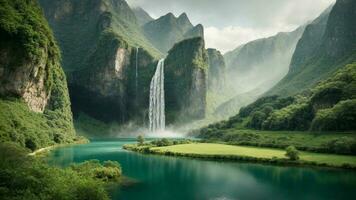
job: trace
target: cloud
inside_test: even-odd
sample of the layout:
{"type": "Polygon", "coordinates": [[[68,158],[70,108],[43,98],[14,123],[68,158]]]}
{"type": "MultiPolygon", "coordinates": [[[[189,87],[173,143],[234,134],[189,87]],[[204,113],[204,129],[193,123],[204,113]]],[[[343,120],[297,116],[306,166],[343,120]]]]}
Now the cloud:
{"type": "Polygon", "coordinates": [[[220,29],[212,26],[210,27],[205,28],[205,34],[206,46],[210,48],[215,48],[219,49],[223,54],[227,51],[237,47],[249,41],[253,40],[270,35],[269,33],[261,32],[259,32],[253,29],[248,28],[236,27],[231,26],[220,29]]]}
{"type": "Polygon", "coordinates": [[[224,51],[235,47],[244,41],[249,41],[258,37],[268,36],[283,31],[291,31],[299,26],[308,22],[314,19],[324,10],[330,5],[336,1],[334,0],[247,0],[163,0],[128,0],[129,4],[133,6],[140,6],[153,16],[158,17],[170,12],[174,13],[177,16],[183,12],[186,12],[193,23],[194,24],[202,23],[206,27],[206,38],[208,47],[214,47],[224,51]]]}
{"type": "Polygon", "coordinates": [[[206,48],[214,48],[219,49],[222,53],[226,53],[226,52],[246,43],[257,39],[269,37],[275,35],[278,30],[282,30],[286,29],[288,30],[291,28],[287,27],[281,28],[277,30],[275,29],[258,29],[246,28],[235,26],[230,26],[220,29],[216,27],[211,26],[205,28],[205,32],[206,48]]]}

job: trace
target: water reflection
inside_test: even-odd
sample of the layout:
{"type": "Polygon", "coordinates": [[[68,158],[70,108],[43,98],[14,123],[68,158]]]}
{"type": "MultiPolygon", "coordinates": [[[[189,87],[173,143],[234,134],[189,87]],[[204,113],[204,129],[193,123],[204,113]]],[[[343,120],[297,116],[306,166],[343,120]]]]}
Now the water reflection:
{"type": "Polygon", "coordinates": [[[309,199],[351,199],[356,193],[354,189],[356,185],[356,173],[348,171],[312,169],[305,168],[285,167],[268,166],[255,164],[237,163],[228,163],[179,158],[151,155],[143,155],[126,151],[121,149],[121,145],[130,141],[119,141],[105,142],[101,141],[85,145],[74,146],[61,148],[53,151],[49,159],[52,164],[63,166],[68,165],[73,162],[81,162],[89,159],[110,160],[116,160],[120,162],[123,168],[125,175],[139,180],[140,184],[127,188],[118,188],[112,191],[112,198],[117,199],[196,199],[309,199]]]}

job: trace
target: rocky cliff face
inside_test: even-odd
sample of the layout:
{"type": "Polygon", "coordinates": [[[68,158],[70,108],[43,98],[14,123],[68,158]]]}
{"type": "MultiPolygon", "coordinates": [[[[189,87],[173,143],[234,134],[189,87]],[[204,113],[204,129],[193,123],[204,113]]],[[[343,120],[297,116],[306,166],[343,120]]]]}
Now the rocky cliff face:
{"type": "Polygon", "coordinates": [[[215,92],[223,91],[225,87],[226,71],[226,67],[225,63],[224,58],[220,52],[218,50],[214,49],[207,49],[207,53],[209,62],[208,81],[208,89],[215,92]]]}
{"type": "Polygon", "coordinates": [[[160,53],[148,42],[142,33],[134,13],[124,0],[86,0],[82,1],[68,0],[41,0],[42,5],[63,51],[63,64],[67,72],[74,114],[77,115],[82,112],[99,120],[107,122],[117,122],[121,123],[133,120],[140,123],[144,121],[144,117],[148,107],[149,82],[154,72],[155,62],[160,53]]]}
{"type": "Polygon", "coordinates": [[[0,123],[1,123],[0,134],[1,141],[10,140],[21,144],[33,150],[42,146],[70,141],[75,137],[66,80],[64,73],[60,65],[60,53],[55,41],[41,10],[36,1],[27,1],[15,0],[13,1],[3,1],[0,10],[1,14],[0,27],[0,101],[1,106],[0,123]],[[42,113],[44,114],[35,114],[32,112],[42,113]]]}
{"type": "Polygon", "coordinates": [[[299,67],[309,59],[309,55],[311,55],[317,50],[321,43],[324,34],[329,16],[331,10],[333,6],[330,6],[329,8],[324,11],[321,15],[312,22],[306,26],[305,30],[301,38],[298,42],[294,53],[291,62],[289,70],[290,72],[294,72],[299,70],[298,67],[299,67]]]}
{"type": "Polygon", "coordinates": [[[267,94],[292,95],[313,86],[319,81],[325,79],[338,69],[346,64],[354,62],[356,59],[355,55],[356,49],[356,29],[355,31],[356,24],[355,20],[351,20],[356,17],[356,2],[352,0],[337,0],[329,15],[325,14],[321,15],[321,17],[309,26],[298,44],[298,48],[295,53],[294,56],[290,71],[275,87],[270,90],[267,94]],[[317,43],[311,43],[311,48],[303,48],[306,42],[311,40],[317,43]],[[326,18],[328,17],[326,25],[325,24],[326,18]],[[325,33],[322,35],[318,35],[321,33],[325,33]]]}
{"type": "Polygon", "coordinates": [[[208,57],[205,49],[204,40],[201,38],[191,38],[178,43],[170,50],[165,63],[165,90],[166,112],[166,118],[168,123],[180,123],[189,122],[190,120],[201,119],[205,117],[206,109],[207,80],[208,68],[208,57]]]}
{"type": "Polygon", "coordinates": [[[200,37],[204,38],[203,26],[200,24],[194,27],[190,21],[185,13],[181,14],[177,19],[171,12],[166,15],[161,17],[156,20],[149,22],[142,27],[146,36],[154,46],[158,49],[163,53],[169,52],[167,51],[172,48],[174,44],[181,41],[185,39],[196,37],[200,37]]]}
{"type": "Polygon", "coordinates": [[[40,52],[38,56],[35,60],[28,57],[25,51],[19,49],[20,43],[5,32],[1,32],[2,41],[0,45],[0,81],[1,79],[0,92],[0,96],[14,96],[23,98],[31,110],[37,112],[43,112],[47,104],[51,91],[47,89],[46,82],[50,74],[46,71],[48,59],[48,47],[44,47],[40,52]]]}

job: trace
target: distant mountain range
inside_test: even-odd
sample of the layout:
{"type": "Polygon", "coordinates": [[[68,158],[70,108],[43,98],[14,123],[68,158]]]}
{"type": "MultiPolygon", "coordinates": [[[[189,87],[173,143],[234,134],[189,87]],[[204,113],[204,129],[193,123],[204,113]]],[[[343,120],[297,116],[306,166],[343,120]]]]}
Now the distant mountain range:
{"type": "Polygon", "coordinates": [[[163,53],[165,53],[176,43],[185,39],[196,37],[200,37],[204,38],[204,33],[203,26],[200,24],[194,27],[185,13],[181,14],[178,18],[171,13],[169,13],[155,20],[149,22],[143,25],[143,30],[145,35],[153,45],[163,53]]]}
{"type": "MultiPolygon", "coordinates": [[[[325,131],[346,131],[355,130],[356,110],[356,103],[355,99],[356,89],[356,20],[356,1],[350,0],[339,0],[307,26],[296,46],[287,75],[274,87],[262,95],[263,96],[252,103],[241,108],[238,115],[233,116],[227,121],[208,126],[214,131],[203,134],[208,134],[222,130],[228,130],[234,127],[241,127],[266,130],[302,130],[325,131]]],[[[251,100],[251,93],[237,96],[220,107],[216,111],[227,113],[243,103],[244,99],[251,100]]],[[[231,59],[234,53],[238,55],[244,49],[241,47],[226,55],[227,63],[231,65],[231,59]]],[[[251,69],[239,68],[241,74],[251,69]]],[[[261,57],[254,57],[252,53],[250,57],[258,61],[261,57]]],[[[239,58],[239,63],[245,60],[239,58]]]]}

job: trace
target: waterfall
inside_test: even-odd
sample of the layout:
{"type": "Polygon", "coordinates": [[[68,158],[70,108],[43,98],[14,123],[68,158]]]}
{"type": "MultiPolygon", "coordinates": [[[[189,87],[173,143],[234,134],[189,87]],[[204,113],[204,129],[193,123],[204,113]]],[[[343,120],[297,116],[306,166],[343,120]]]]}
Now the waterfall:
{"type": "Polygon", "coordinates": [[[165,107],[164,86],[164,59],[161,59],[158,63],[155,74],[154,75],[151,81],[150,88],[149,110],[149,128],[151,132],[160,131],[164,130],[165,128],[165,107]]]}
{"type": "Polygon", "coordinates": [[[136,60],[135,75],[135,87],[136,99],[138,95],[138,57],[139,49],[137,46],[136,51],[136,60]]]}

